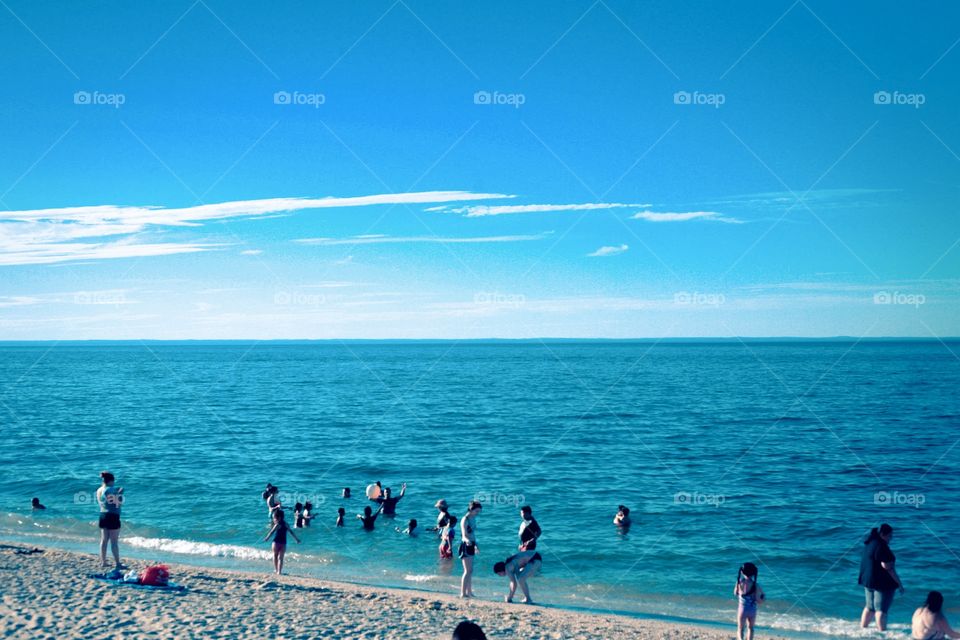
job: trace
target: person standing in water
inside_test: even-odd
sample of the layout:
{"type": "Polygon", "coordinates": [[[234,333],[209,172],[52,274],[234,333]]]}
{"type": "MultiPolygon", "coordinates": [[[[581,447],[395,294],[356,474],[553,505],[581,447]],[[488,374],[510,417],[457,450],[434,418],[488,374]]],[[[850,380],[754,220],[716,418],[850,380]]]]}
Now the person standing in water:
{"type": "Polygon", "coordinates": [[[754,564],[747,562],[740,567],[734,590],[734,594],[738,599],[737,628],[737,640],[744,640],[743,627],[747,628],[746,640],[753,640],[754,634],[754,627],[759,604],[765,600],[765,595],[757,582],[758,570],[754,564]]]}
{"type": "Polygon", "coordinates": [[[99,521],[98,525],[101,531],[100,554],[101,567],[108,567],[106,556],[108,543],[110,545],[115,564],[115,569],[122,569],[119,551],[119,535],[121,527],[120,514],[123,501],[123,487],[115,487],[115,477],[111,472],[103,471],[100,475],[102,484],[96,492],[96,498],[100,511],[99,521]]]}
{"type": "Polygon", "coordinates": [[[873,528],[864,543],[858,583],[864,587],[866,603],[861,616],[861,628],[867,628],[875,616],[878,630],[882,631],[886,630],[887,614],[892,604],[896,589],[903,593],[903,586],[895,568],[895,556],[889,546],[893,533],[893,528],[885,523],[878,528],[873,528]]]}
{"type": "Polygon", "coordinates": [[[942,612],[943,596],[939,591],[930,591],[924,604],[914,612],[912,620],[912,632],[911,639],[916,640],[935,640],[960,639],[960,632],[953,630],[942,612]]]}
{"type": "Polygon", "coordinates": [[[266,501],[268,509],[268,517],[271,524],[274,522],[274,513],[282,508],[278,495],[279,490],[277,486],[269,485],[266,491],[266,501]]]}
{"type": "Polygon", "coordinates": [[[383,507],[382,503],[378,508],[376,512],[373,512],[372,508],[369,506],[364,507],[364,514],[357,514],[357,518],[361,520],[363,529],[367,531],[373,531],[375,526],[375,521],[380,514],[383,507]]]}
{"type": "Polygon", "coordinates": [[[395,497],[392,497],[392,490],[388,487],[383,490],[383,494],[375,500],[381,505],[383,515],[388,516],[392,516],[396,515],[396,508],[397,504],[405,495],[407,485],[404,482],[401,486],[401,490],[399,495],[395,497]]]}
{"type": "Polygon", "coordinates": [[[482,504],[475,500],[469,503],[467,512],[460,522],[462,540],[459,547],[458,555],[462,561],[464,571],[461,581],[460,598],[473,597],[472,581],[474,557],[479,551],[476,541],[476,518],[482,510],[482,504]]]}
{"type": "Polygon", "coordinates": [[[542,531],[539,525],[532,515],[532,509],[528,504],[520,508],[520,513],[522,520],[518,533],[520,540],[519,551],[531,551],[536,549],[537,539],[542,535],[542,531]]]}
{"type": "Polygon", "coordinates": [[[509,557],[505,560],[495,564],[493,570],[498,575],[508,577],[510,585],[508,594],[505,598],[506,603],[512,603],[518,584],[524,595],[523,603],[533,604],[528,585],[527,580],[536,575],[542,564],[542,556],[537,552],[530,550],[520,552],[509,557]]]}
{"type": "Polygon", "coordinates": [[[285,516],[283,511],[279,509],[274,512],[274,525],[263,540],[268,541],[272,535],[273,537],[272,548],[275,573],[281,576],[283,567],[288,533],[300,544],[300,540],[285,521],[285,516]]]}

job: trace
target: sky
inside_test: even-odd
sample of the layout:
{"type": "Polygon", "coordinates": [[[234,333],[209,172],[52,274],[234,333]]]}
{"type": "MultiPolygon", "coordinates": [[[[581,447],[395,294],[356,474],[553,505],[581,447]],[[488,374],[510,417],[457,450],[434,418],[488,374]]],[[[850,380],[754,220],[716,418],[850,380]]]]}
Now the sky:
{"type": "Polygon", "coordinates": [[[898,2],[508,2],[464,3],[375,0],[361,3],[196,1],[52,3],[0,0],[0,340],[155,339],[825,336],[960,337],[960,84],[960,5],[935,1],[916,9],[898,2]]]}

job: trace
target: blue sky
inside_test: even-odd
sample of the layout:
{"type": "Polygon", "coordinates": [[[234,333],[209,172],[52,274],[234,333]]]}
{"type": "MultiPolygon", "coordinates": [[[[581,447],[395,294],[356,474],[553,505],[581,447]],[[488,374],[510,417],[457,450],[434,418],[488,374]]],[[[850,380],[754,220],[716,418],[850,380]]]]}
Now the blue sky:
{"type": "Polygon", "coordinates": [[[220,2],[92,3],[71,7],[5,0],[0,5],[4,66],[0,96],[0,339],[792,336],[960,336],[960,125],[955,116],[960,93],[960,7],[943,1],[914,12],[900,3],[765,2],[761,3],[513,2],[452,5],[438,2],[290,3],[253,4],[220,2]]]}

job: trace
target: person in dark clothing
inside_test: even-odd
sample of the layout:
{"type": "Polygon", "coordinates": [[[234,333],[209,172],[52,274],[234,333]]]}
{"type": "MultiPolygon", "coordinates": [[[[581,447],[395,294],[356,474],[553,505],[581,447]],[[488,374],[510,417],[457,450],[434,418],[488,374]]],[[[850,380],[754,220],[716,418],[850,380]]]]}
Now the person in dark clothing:
{"type": "Polygon", "coordinates": [[[406,489],[406,483],[402,483],[400,494],[397,496],[392,496],[392,490],[388,487],[384,489],[383,495],[376,499],[376,500],[381,506],[382,513],[387,516],[392,516],[396,515],[396,507],[398,502],[404,497],[406,489]]]}
{"type": "Polygon", "coordinates": [[[520,542],[519,551],[536,550],[537,539],[541,536],[542,531],[539,525],[532,515],[532,508],[527,505],[520,508],[520,513],[522,520],[519,531],[520,542]]]}
{"type": "Polygon", "coordinates": [[[861,616],[861,627],[867,628],[876,617],[877,628],[882,632],[886,629],[887,615],[893,600],[895,591],[899,589],[903,594],[903,585],[895,569],[895,556],[889,546],[894,531],[889,524],[884,523],[878,528],[873,528],[865,541],[862,556],[858,584],[864,587],[866,603],[861,616]]]}
{"type": "Polygon", "coordinates": [[[452,640],[486,640],[486,636],[481,628],[475,623],[468,621],[463,621],[458,624],[453,633],[452,640]]]}
{"type": "Polygon", "coordinates": [[[383,508],[382,503],[374,513],[370,506],[364,507],[364,514],[357,514],[357,518],[361,520],[363,529],[367,531],[373,531],[376,519],[380,514],[383,508]]]}

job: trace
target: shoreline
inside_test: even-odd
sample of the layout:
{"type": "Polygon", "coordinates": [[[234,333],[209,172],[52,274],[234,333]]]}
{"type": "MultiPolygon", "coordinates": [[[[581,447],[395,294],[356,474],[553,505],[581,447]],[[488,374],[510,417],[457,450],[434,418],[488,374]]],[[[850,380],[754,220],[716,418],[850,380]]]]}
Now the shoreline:
{"type": "MultiPolygon", "coordinates": [[[[0,544],[0,575],[5,575],[4,606],[12,614],[0,618],[0,636],[77,638],[182,637],[249,639],[275,636],[313,638],[449,638],[455,625],[463,620],[477,621],[490,638],[572,638],[595,640],[624,638],[690,640],[728,640],[735,632],[726,629],[634,617],[480,599],[464,601],[454,595],[413,589],[378,587],[299,576],[210,568],[180,563],[168,563],[171,580],[188,588],[183,593],[151,591],[94,580],[88,575],[101,572],[95,555],[5,541],[0,544]],[[40,553],[24,554],[25,549],[40,549],[40,553]]],[[[129,559],[130,568],[142,569],[150,563],[129,559]]]]}

